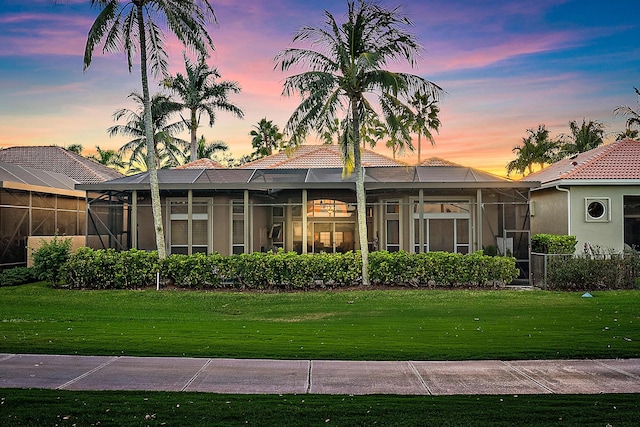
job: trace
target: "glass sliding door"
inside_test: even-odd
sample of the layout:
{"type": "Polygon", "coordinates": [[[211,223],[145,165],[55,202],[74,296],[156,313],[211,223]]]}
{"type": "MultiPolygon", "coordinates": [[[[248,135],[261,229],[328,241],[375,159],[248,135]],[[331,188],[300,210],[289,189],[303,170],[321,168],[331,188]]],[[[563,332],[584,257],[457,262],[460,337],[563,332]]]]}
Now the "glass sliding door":
{"type": "Polygon", "coordinates": [[[413,205],[412,238],[412,247],[414,252],[442,251],[468,254],[470,250],[471,222],[471,211],[469,201],[425,201],[423,207],[423,224],[424,236],[422,240],[424,245],[420,248],[420,221],[419,204],[416,200],[413,205]]]}

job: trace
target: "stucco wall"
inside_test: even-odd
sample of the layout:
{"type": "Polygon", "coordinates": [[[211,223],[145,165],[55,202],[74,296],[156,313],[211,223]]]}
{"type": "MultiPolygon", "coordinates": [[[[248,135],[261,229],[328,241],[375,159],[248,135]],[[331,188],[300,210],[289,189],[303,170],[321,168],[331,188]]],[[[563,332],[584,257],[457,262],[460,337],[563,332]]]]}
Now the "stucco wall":
{"type": "Polygon", "coordinates": [[[577,250],[581,251],[585,242],[589,242],[593,246],[600,246],[603,250],[611,249],[618,251],[624,250],[624,195],[640,195],[640,187],[636,186],[572,186],[571,191],[571,234],[576,236],[578,241],[577,250]],[[607,219],[600,222],[587,221],[585,203],[585,198],[600,198],[607,199],[609,203],[610,214],[607,219]]]}
{"type": "MultiPolygon", "coordinates": [[[[49,243],[54,240],[56,236],[28,236],[27,239],[27,266],[32,268],[33,264],[33,260],[32,256],[33,252],[41,247],[45,243],[49,243]]],[[[81,236],[57,236],[58,240],[63,241],[61,240],[71,239],[71,250],[72,252],[76,250],[81,247],[85,247],[85,235],[81,236]]]]}
{"type": "Polygon", "coordinates": [[[567,196],[565,192],[554,189],[545,189],[531,192],[532,214],[530,218],[531,228],[531,234],[538,234],[542,233],[563,235],[568,233],[568,219],[567,196]]]}

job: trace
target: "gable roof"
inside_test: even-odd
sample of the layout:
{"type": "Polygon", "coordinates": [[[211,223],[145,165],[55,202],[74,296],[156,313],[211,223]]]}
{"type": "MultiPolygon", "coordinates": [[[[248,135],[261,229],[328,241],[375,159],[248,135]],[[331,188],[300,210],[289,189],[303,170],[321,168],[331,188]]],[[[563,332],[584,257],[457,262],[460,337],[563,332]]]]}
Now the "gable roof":
{"type": "Polygon", "coordinates": [[[226,169],[221,164],[211,159],[207,158],[202,158],[197,160],[190,162],[186,164],[175,167],[174,169],[226,169]]]}
{"type": "Polygon", "coordinates": [[[557,185],[561,183],[584,184],[594,184],[594,181],[619,181],[640,180],[640,141],[629,139],[623,139],[559,161],[524,178],[523,181],[540,181],[543,186],[557,185]]]}
{"type": "Polygon", "coordinates": [[[124,175],[115,170],[72,152],[62,147],[54,146],[18,146],[0,150],[0,162],[4,162],[45,171],[56,172],[63,174],[72,179],[78,183],[95,183],[120,178],[124,175]]]}
{"type": "MultiPolygon", "coordinates": [[[[335,145],[301,145],[289,155],[284,151],[250,162],[239,167],[243,169],[285,169],[308,168],[342,168],[343,164],[339,147],[335,145]]],[[[365,149],[362,154],[362,166],[367,167],[382,167],[405,166],[406,164],[389,158],[379,154],[371,150],[365,149]]]]}

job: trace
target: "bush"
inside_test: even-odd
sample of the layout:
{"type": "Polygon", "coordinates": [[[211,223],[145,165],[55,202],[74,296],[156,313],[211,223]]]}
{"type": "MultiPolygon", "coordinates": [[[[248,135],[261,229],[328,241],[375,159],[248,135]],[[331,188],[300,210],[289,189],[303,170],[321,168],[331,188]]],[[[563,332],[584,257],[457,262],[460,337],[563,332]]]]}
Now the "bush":
{"type": "Polygon", "coordinates": [[[532,248],[532,252],[548,254],[573,254],[575,251],[575,247],[577,240],[575,236],[567,235],[536,234],[531,237],[532,248]]]}
{"type": "MultiPolygon", "coordinates": [[[[244,254],[224,257],[218,254],[172,255],[161,261],[157,260],[157,254],[133,250],[122,252],[84,248],[73,254],[65,266],[65,277],[68,285],[73,288],[134,288],[152,285],[157,271],[176,286],[186,288],[229,288],[262,290],[297,289],[306,290],[317,286],[326,287],[350,286],[361,282],[361,258],[359,252],[349,252],[342,254],[302,254],[280,251],[276,252],[244,254]]],[[[444,286],[493,286],[495,282],[508,283],[518,276],[514,258],[485,256],[481,251],[468,255],[439,252],[420,254],[380,251],[370,253],[370,274],[372,283],[381,285],[444,286]]]]}
{"type": "Polygon", "coordinates": [[[63,280],[62,273],[63,266],[68,260],[70,256],[71,246],[71,239],[59,239],[57,235],[49,242],[43,240],[41,247],[33,251],[32,255],[33,263],[33,268],[38,279],[49,281],[54,287],[63,280]]]}
{"type": "Polygon", "coordinates": [[[35,272],[32,268],[24,267],[15,267],[1,271],[0,272],[0,286],[11,286],[24,284],[33,282],[38,280],[37,276],[35,272]]]}

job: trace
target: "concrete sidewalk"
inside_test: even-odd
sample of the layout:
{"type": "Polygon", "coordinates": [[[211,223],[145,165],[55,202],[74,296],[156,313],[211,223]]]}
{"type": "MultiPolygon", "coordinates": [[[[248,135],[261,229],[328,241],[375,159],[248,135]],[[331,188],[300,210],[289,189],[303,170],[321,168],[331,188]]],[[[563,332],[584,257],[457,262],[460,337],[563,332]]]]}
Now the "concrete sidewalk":
{"type": "Polygon", "coordinates": [[[139,390],[184,391],[248,394],[395,394],[418,395],[489,394],[550,394],[640,393],[640,359],[504,361],[495,360],[450,362],[444,361],[351,361],[295,360],[218,359],[161,357],[61,356],[57,355],[0,354],[0,387],[34,388],[80,390],[139,390]]]}

